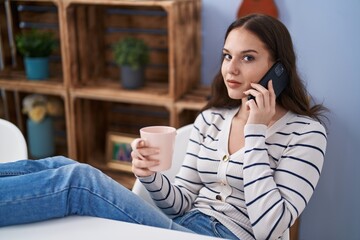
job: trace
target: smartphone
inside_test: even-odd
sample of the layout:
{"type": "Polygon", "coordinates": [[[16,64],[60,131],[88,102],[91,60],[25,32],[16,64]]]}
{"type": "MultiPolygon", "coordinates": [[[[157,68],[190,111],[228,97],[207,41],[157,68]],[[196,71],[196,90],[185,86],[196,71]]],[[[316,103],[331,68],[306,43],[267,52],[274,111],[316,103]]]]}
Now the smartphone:
{"type": "MultiPolygon", "coordinates": [[[[268,71],[264,76],[258,83],[267,89],[268,83],[271,79],[273,83],[274,92],[275,91],[276,96],[277,98],[280,94],[285,88],[289,81],[289,77],[283,64],[279,61],[278,61],[274,63],[274,64],[268,71]]],[[[255,97],[251,95],[249,95],[247,100],[254,99],[255,99],[255,97]]]]}

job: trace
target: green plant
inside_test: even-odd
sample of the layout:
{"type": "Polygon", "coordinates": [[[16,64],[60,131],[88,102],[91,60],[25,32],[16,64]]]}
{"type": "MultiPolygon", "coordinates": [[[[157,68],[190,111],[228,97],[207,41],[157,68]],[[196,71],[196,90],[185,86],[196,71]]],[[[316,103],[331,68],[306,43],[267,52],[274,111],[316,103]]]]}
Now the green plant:
{"type": "Polygon", "coordinates": [[[149,49],[147,45],[143,40],[131,37],[127,37],[115,43],[113,47],[114,51],[114,55],[116,63],[120,65],[125,65],[129,66],[133,69],[137,69],[141,66],[142,66],[146,65],[149,61],[149,49]]]}
{"type": "Polygon", "coordinates": [[[17,48],[21,55],[25,57],[48,57],[56,47],[57,43],[55,38],[52,32],[44,32],[32,29],[33,30],[16,35],[15,39],[17,48]]]}

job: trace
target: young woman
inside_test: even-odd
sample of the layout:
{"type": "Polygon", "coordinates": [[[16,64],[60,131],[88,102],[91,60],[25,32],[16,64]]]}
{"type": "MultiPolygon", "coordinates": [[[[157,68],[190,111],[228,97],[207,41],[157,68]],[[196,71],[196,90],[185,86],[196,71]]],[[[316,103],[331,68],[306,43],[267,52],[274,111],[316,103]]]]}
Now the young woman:
{"type": "Polygon", "coordinates": [[[294,50],[289,32],[281,22],[269,16],[254,14],[237,20],[229,26],[225,38],[221,70],[214,80],[211,99],[194,123],[183,165],[173,185],[163,174],[150,171],[149,167],[157,165],[158,161],[151,156],[158,151],[139,144],[132,153],[133,161],[133,171],[148,190],[161,211],[152,207],[131,192],[92,167],[61,157],[57,157],[34,161],[20,161],[0,165],[0,226],[37,221],[74,214],[96,216],[130,222],[232,239],[277,239],[294,223],[306,206],[313,193],[319,179],[324,159],[327,140],[325,129],[320,122],[323,106],[319,105],[310,106],[309,96],[297,73],[294,50]],[[284,91],[276,98],[271,80],[266,88],[257,83],[276,61],[281,61],[289,75],[289,82],[284,91]],[[249,95],[254,95],[255,99],[248,100],[249,95]],[[139,158],[139,153],[146,158],[139,158]]]}

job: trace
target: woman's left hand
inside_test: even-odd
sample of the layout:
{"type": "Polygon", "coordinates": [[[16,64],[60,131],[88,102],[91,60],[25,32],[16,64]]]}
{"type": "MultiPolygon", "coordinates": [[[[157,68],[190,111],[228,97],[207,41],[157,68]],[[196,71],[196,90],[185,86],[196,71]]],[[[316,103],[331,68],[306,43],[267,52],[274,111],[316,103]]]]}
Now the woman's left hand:
{"type": "Polygon", "coordinates": [[[257,83],[251,83],[252,89],[245,91],[245,95],[251,95],[255,97],[256,100],[252,99],[246,102],[246,106],[247,106],[250,112],[248,117],[247,124],[261,124],[268,125],[275,114],[276,96],[273,87],[272,80],[270,80],[268,84],[268,90],[264,87],[257,83]]]}
{"type": "Polygon", "coordinates": [[[132,172],[138,177],[146,177],[151,175],[155,172],[149,169],[149,168],[154,167],[159,165],[159,160],[150,158],[154,155],[159,153],[159,149],[155,148],[147,147],[145,143],[145,141],[140,138],[138,138],[133,140],[131,144],[132,150],[131,154],[132,160],[132,172]]]}

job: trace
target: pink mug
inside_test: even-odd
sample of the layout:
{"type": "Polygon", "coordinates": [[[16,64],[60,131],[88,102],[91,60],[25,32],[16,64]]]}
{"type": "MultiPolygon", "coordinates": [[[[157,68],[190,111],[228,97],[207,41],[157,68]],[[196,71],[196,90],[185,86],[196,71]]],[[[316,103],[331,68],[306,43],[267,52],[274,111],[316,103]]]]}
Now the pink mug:
{"type": "MultiPolygon", "coordinates": [[[[170,168],[172,163],[172,158],[176,134],[176,129],[172,127],[166,126],[150,126],[146,127],[140,129],[140,138],[134,140],[132,144],[131,144],[133,151],[137,151],[137,147],[140,141],[144,141],[145,146],[154,147],[159,149],[159,153],[151,157],[154,159],[158,159],[160,164],[154,167],[148,169],[156,172],[160,171],[164,171],[170,168]]],[[[138,153],[139,157],[142,158],[142,156],[138,153]]]]}

